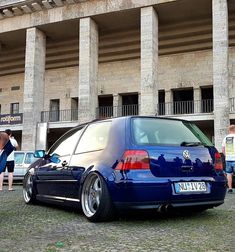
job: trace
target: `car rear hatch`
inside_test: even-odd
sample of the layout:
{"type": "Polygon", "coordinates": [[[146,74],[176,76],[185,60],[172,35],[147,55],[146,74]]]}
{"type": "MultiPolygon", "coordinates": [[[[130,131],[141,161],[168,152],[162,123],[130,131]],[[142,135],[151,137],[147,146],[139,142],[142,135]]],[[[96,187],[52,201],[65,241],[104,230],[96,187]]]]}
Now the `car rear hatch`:
{"type": "Polygon", "coordinates": [[[212,155],[214,151],[208,147],[200,146],[201,147],[169,146],[165,147],[161,146],[143,146],[145,150],[147,150],[150,160],[150,167],[151,171],[155,176],[160,177],[194,177],[203,176],[203,177],[216,175],[215,174],[212,155]]]}
{"type": "Polygon", "coordinates": [[[150,161],[150,168],[153,175],[157,177],[202,177],[213,176],[215,175],[215,171],[214,167],[216,150],[206,136],[193,124],[189,122],[178,120],[154,118],[144,118],[138,117],[132,119],[132,140],[136,148],[147,151],[150,161]]]}

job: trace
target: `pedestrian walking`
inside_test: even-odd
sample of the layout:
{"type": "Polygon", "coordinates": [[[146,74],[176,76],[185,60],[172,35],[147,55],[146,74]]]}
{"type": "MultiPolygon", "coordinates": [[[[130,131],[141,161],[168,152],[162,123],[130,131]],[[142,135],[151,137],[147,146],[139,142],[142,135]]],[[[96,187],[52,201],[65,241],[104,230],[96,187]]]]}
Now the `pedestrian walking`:
{"type": "Polygon", "coordinates": [[[228,183],[228,193],[233,193],[232,184],[233,175],[235,171],[235,125],[230,125],[229,128],[229,134],[223,139],[222,146],[222,151],[225,156],[226,166],[226,172],[228,183]]]}
{"type": "MultiPolygon", "coordinates": [[[[13,176],[15,164],[14,157],[14,151],[12,151],[7,158],[7,161],[5,166],[1,174],[0,175],[0,192],[3,188],[3,186],[4,174],[7,167],[8,175],[8,189],[9,191],[13,191],[13,176]]],[[[14,147],[14,150],[18,149],[18,144],[17,142],[12,135],[12,131],[10,129],[6,129],[5,132],[9,137],[11,145],[14,147]]]]}

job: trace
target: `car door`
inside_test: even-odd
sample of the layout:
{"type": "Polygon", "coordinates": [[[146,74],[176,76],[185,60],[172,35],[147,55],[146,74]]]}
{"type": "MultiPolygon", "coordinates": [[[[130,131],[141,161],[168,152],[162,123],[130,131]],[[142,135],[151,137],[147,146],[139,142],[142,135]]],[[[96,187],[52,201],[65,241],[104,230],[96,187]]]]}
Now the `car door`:
{"type": "Polygon", "coordinates": [[[14,178],[17,179],[22,179],[24,177],[25,173],[23,165],[24,163],[25,156],[25,152],[21,152],[17,151],[18,152],[14,152],[15,165],[14,174],[14,178]]]}
{"type": "Polygon", "coordinates": [[[78,192],[77,181],[73,174],[73,169],[70,165],[71,156],[80,137],[82,133],[84,126],[82,127],[73,129],[68,132],[64,135],[53,145],[48,153],[50,155],[56,154],[59,158],[60,162],[58,163],[49,162],[37,171],[37,179],[38,177],[37,184],[38,194],[43,195],[46,197],[52,197],[55,199],[64,199],[71,196],[70,195],[78,192]]]}

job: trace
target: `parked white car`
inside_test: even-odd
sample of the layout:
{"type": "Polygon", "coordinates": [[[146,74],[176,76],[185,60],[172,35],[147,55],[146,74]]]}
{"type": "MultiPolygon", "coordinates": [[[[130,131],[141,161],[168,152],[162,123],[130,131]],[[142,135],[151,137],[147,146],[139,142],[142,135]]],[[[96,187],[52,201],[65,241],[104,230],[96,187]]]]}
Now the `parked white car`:
{"type": "MultiPolygon", "coordinates": [[[[35,158],[34,155],[34,151],[15,151],[14,155],[15,157],[15,162],[14,177],[14,181],[17,180],[23,180],[24,176],[25,175],[30,164],[31,164],[37,160],[39,159],[37,158],[35,158]]],[[[7,170],[5,173],[5,180],[7,179],[8,175],[7,170]]]]}

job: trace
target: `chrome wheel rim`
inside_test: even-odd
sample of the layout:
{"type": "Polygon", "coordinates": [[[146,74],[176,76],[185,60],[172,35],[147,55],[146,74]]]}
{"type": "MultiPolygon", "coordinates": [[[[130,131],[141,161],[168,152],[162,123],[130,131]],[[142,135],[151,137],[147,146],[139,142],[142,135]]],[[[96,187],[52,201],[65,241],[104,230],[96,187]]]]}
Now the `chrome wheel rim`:
{"type": "Polygon", "coordinates": [[[27,204],[30,200],[31,200],[33,192],[33,182],[32,177],[30,174],[27,178],[25,185],[24,183],[23,193],[24,199],[27,204]]]}
{"type": "Polygon", "coordinates": [[[88,217],[90,217],[94,215],[97,211],[99,207],[102,194],[101,180],[97,174],[93,174],[87,178],[84,184],[82,191],[82,206],[84,214],[88,217]]]}

